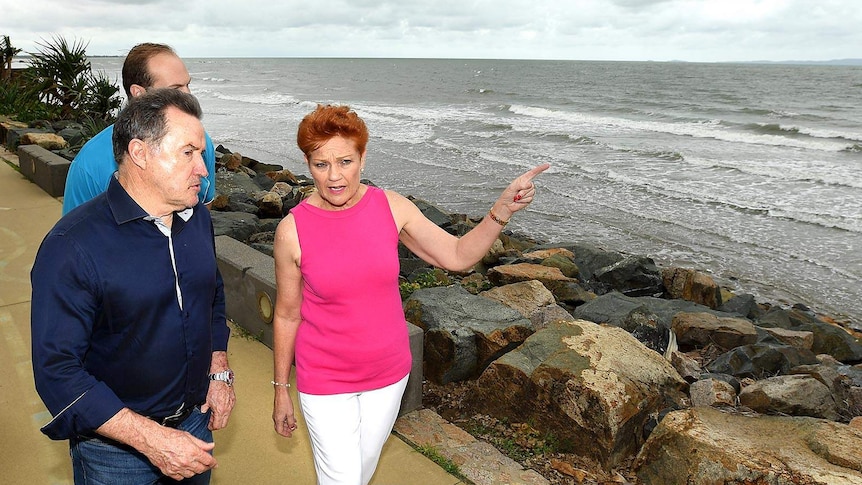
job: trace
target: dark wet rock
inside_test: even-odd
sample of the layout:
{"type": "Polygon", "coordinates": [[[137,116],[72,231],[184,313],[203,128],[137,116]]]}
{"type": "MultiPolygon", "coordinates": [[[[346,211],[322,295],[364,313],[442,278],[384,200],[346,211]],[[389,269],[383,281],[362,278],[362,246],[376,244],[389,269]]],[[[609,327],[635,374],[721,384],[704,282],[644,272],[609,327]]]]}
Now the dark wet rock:
{"type": "Polygon", "coordinates": [[[256,215],[243,212],[231,212],[211,211],[215,236],[226,235],[241,242],[246,242],[251,235],[260,232],[259,221],[256,215]]]}
{"type": "Polygon", "coordinates": [[[738,347],[724,353],[707,365],[707,369],[711,372],[729,374],[739,378],[746,377],[757,379],[775,375],[788,373],[792,368],[800,365],[813,364],[817,363],[816,356],[810,351],[789,346],[777,346],[761,344],[752,344],[738,347]]]}
{"type": "Polygon", "coordinates": [[[416,290],[405,303],[405,318],[425,331],[424,355],[425,359],[425,377],[437,383],[444,383],[475,378],[494,360],[519,345],[534,331],[531,322],[515,310],[496,301],[471,294],[456,284],[448,287],[429,288],[416,290]]]}
{"type": "Polygon", "coordinates": [[[811,350],[816,354],[828,354],[840,361],[849,364],[862,362],[862,345],[844,329],[836,325],[824,322],[816,317],[812,312],[800,309],[793,309],[789,310],[774,307],[756,322],[759,326],[768,327],[777,327],[789,330],[804,331],[810,331],[815,335],[811,350]]]}
{"type": "Polygon", "coordinates": [[[652,258],[641,256],[630,256],[608,266],[598,269],[595,274],[595,279],[609,290],[617,291],[628,296],[643,296],[658,295],[663,292],[663,287],[661,275],[652,258]]]}
{"type": "Polygon", "coordinates": [[[723,312],[734,314],[754,320],[758,318],[764,313],[756,301],[754,295],[748,294],[737,294],[720,305],[718,309],[723,312]]]}

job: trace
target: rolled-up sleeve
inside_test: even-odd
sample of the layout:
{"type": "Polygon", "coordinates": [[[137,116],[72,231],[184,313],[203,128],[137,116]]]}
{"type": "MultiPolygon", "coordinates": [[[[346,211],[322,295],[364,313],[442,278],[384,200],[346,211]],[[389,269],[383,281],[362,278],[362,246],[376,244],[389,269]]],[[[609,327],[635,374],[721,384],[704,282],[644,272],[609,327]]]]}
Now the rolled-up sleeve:
{"type": "Polygon", "coordinates": [[[79,249],[74,240],[52,232],[40,246],[31,274],[32,294],[31,315],[32,359],[36,389],[53,418],[41,431],[51,438],[61,440],[91,433],[122,409],[124,405],[114,392],[86,371],[83,364],[95,322],[97,305],[100,292],[91,259],[79,249]]]}

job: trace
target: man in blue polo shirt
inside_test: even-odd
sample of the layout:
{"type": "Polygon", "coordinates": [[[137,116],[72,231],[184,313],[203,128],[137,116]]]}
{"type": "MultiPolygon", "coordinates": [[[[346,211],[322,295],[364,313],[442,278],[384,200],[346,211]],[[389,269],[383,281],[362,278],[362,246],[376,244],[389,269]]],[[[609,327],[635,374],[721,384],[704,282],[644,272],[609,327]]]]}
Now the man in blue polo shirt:
{"type": "Polygon", "coordinates": [[[160,483],[166,477],[186,483],[207,484],[215,464],[212,431],[226,426],[235,402],[233,379],[226,352],[230,330],[226,324],[223,280],[218,272],[211,215],[199,200],[200,185],[208,173],[202,157],[205,141],[199,104],[193,96],[177,89],[155,89],[131,99],[118,117],[113,133],[113,152],[120,161],[117,172],[110,177],[108,189],[59,220],[41,243],[31,272],[32,294],[31,315],[32,359],[36,389],[53,417],[41,430],[52,439],[69,440],[75,483],[160,483]]]}
{"type": "MultiPolygon", "coordinates": [[[[188,93],[191,78],[183,62],[171,47],[163,44],[143,43],[132,48],[127,55],[122,68],[123,87],[129,100],[144,93],[149,89],[160,88],[173,88],[188,93]]],[[[63,215],[104,191],[107,187],[112,175],[117,169],[117,162],[113,156],[112,141],[113,126],[109,126],[88,141],[77,154],[68,171],[64,192],[63,215]]],[[[208,206],[215,197],[215,151],[213,143],[209,135],[205,133],[206,143],[204,154],[208,175],[203,181],[199,195],[199,200],[208,206]]]]}

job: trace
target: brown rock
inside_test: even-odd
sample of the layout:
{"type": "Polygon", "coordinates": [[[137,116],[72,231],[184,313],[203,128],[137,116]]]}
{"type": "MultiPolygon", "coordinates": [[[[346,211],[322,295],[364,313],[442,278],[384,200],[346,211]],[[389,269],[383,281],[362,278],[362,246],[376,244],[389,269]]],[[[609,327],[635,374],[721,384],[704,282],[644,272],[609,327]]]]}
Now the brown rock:
{"type": "Polygon", "coordinates": [[[682,377],[689,382],[698,380],[703,371],[702,367],[697,360],[686,354],[681,352],[673,350],[669,352],[670,362],[680,375],[682,377]]]}
{"type": "Polygon", "coordinates": [[[276,182],[285,182],[290,184],[297,185],[298,184],[298,180],[294,174],[288,169],[282,169],[284,170],[276,171],[266,172],[266,176],[275,181],[276,182]]]}
{"type": "Polygon", "coordinates": [[[706,485],[731,483],[746,484],[806,484],[859,485],[862,481],[862,431],[837,422],[803,417],[749,416],[726,413],[710,407],[698,407],[670,413],[658,425],[640,451],[633,466],[641,481],[646,484],[677,484],[706,485]]]}
{"type": "Polygon", "coordinates": [[[666,397],[678,396],[685,383],[668,362],[655,352],[647,348],[624,330],[616,327],[602,326],[583,320],[556,322],[530,336],[523,344],[494,361],[478,378],[475,405],[489,415],[514,421],[531,423],[535,429],[552,434],[572,452],[594,460],[609,468],[616,466],[636,451],[642,442],[643,428],[650,415],[666,405],[666,397]]]}
{"type": "Polygon", "coordinates": [[[550,462],[551,467],[562,474],[575,478],[577,483],[583,483],[588,477],[595,480],[595,477],[582,469],[576,468],[571,464],[558,459],[552,459],[550,462]]]}
{"type": "Polygon", "coordinates": [[[808,416],[833,420],[838,419],[838,408],[832,396],[832,392],[827,385],[808,375],[782,375],[760,380],[742,389],[739,396],[740,403],[755,411],[763,413],[779,413],[796,416],[808,416]]]}
{"type": "Polygon", "coordinates": [[[547,287],[554,282],[565,281],[577,281],[565,276],[559,268],[544,266],[539,264],[527,263],[512,264],[500,265],[490,269],[487,274],[488,279],[496,286],[501,286],[524,281],[537,280],[541,282],[547,287]]]}
{"type": "Polygon", "coordinates": [[[492,288],[490,290],[479,293],[479,295],[502,303],[516,310],[528,319],[541,307],[555,303],[553,294],[538,281],[531,280],[492,288]]]}
{"type": "Polygon", "coordinates": [[[217,194],[212,203],[210,207],[214,210],[225,210],[228,206],[230,202],[228,195],[222,194],[217,194]]]}
{"type": "Polygon", "coordinates": [[[226,154],[221,157],[220,162],[224,165],[227,170],[232,171],[237,171],[242,164],[242,155],[235,152],[233,153],[226,154]]]}
{"type": "Polygon", "coordinates": [[[782,342],[793,347],[802,349],[811,350],[814,342],[814,336],[813,332],[807,331],[799,331],[789,330],[778,327],[771,328],[767,327],[763,327],[763,330],[772,335],[782,342]]]}
{"type": "Polygon", "coordinates": [[[690,269],[670,267],[662,270],[662,282],[670,297],[674,299],[681,299],[701,304],[715,310],[723,303],[720,289],[711,276],[690,269]]]}
{"type": "Polygon", "coordinates": [[[259,217],[264,218],[278,218],[282,217],[282,212],[283,206],[281,197],[278,193],[272,192],[268,192],[258,201],[259,217]]]}
{"type": "Polygon", "coordinates": [[[676,336],[680,348],[693,347],[705,347],[710,344],[714,344],[726,350],[741,346],[755,343],[757,339],[756,327],[750,321],[741,318],[719,317],[710,313],[700,312],[693,313],[687,312],[682,312],[675,315],[672,320],[671,327],[676,336]]]}
{"type": "Polygon", "coordinates": [[[19,140],[19,145],[38,145],[48,150],[59,150],[67,147],[68,144],[64,138],[56,134],[50,133],[39,133],[31,132],[22,135],[19,140]]]}
{"type": "Polygon", "coordinates": [[[719,379],[704,379],[695,382],[690,385],[689,391],[692,406],[716,406],[723,405],[734,406],[736,403],[736,392],[731,384],[719,379]]]}
{"type": "Polygon", "coordinates": [[[574,260],[574,253],[567,249],[563,248],[552,248],[527,252],[522,255],[526,258],[540,261],[546,259],[555,255],[561,255],[570,259],[574,260]]]}

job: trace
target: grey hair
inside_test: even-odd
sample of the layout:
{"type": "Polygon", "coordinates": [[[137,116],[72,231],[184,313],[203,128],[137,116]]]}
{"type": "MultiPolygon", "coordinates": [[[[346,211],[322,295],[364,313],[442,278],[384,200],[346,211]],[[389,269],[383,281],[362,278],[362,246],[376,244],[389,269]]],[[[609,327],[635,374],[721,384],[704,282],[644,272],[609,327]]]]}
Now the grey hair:
{"type": "Polygon", "coordinates": [[[151,146],[157,146],[167,133],[167,125],[165,113],[169,107],[174,107],[201,120],[202,110],[197,100],[193,95],[171,88],[161,88],[148,91],[140,96],[131,98],[127,104],[119,114],[114,126],[112,139],[114,156],[118,164],[122,163],[124,156],[128,149],[129,143],[134,139],[139,139],[151,146]]]}

